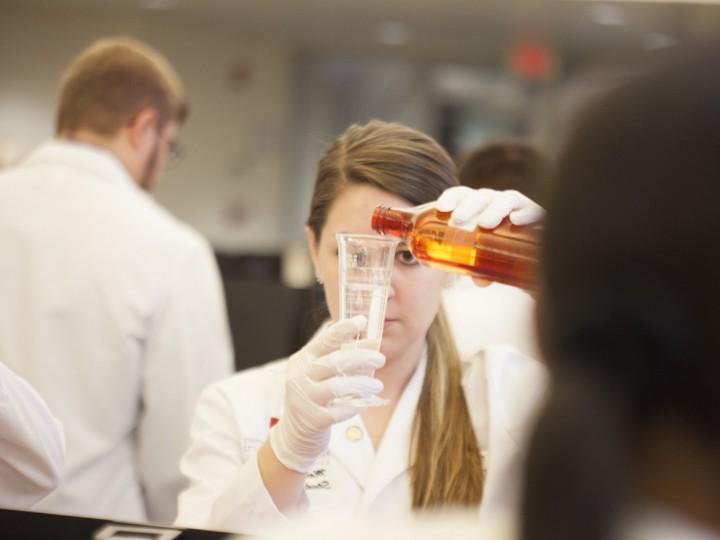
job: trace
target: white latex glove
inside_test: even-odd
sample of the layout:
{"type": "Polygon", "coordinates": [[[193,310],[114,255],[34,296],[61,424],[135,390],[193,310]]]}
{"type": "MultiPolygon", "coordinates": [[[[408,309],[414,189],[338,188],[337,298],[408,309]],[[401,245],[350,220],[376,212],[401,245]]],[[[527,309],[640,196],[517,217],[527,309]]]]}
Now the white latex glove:
{"type": "MultiPolygon", "coordinates": [[[[514,190],[499,191],[485,188],[475,190],[466,186],[456,186],[445,190],[434,204],[437,209],[444,212],[452,212],[450,224],[472,232],[477,226],[487,229],[492,229],[500,225],[504,218],[508,217],[511,223],[519,226],[532,224],[540,221],[544,218],[545,210],[535,202],[519,192],[514,190]]],[[[474,276],[473,281],[477,286],[488,286],[491,282],[474,276]]]]}
{"type": "Polygon", "coordinates": [[[544,209],[527,197],[519,192],[514,190],[499,191],[483,188],[477,190],[464,186],[457,186],[445,190],[435,203],[437,209],[444,212],[452,212],[450,223],[464,229],[472,230],[477,226],[488,229],[496,228],[505,217],[509,217],[510,222],[516,225],[528,225],[542,220],[545,214],[544,209]]]}
{"type": "Polygon", "coordinates": [[[359,402],[352,404],[329,404],[333,399],[351,396],[375,394],[383,390],[383,385],[380,380],[360,373],[367,373],[384,366],[385,356],[377,351],[363,348],[341,349],[343,343],[351,342],[366,325],[365,317],[359,316],[352,319],[339,321],[321,330],[303,349],[291,356],[288,362],[285,399],[283,414],[279,421],[270,431],[270,445],[277,458],[286,468],[303,473],[310,471],[316,459],[328,446],[331,426],[356,415],[365,408],[359,402]]]}

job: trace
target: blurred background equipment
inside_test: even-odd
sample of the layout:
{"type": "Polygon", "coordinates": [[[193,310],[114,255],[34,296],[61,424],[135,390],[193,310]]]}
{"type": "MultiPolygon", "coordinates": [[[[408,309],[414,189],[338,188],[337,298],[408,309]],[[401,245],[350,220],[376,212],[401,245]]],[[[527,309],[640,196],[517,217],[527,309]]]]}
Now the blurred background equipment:
{"type": "MultiPolygon", "coordinates": [[[[312,285],[301,285],[304,270],[280,271],[286,251],[304,243],[304,226],[317,160],[327,144],[352,122],[364,122],[373,117],[402,122],[433,135],[458,159],[473,147],[502,136],[528,140],[553,159],[568,128],[569,118],[580,104],[691,40],[720,33],[720,2],[680,1],[603,2],[586,0],[419,0],[242,0],[0,0],[0,141],[27,150],[51,136],[56,81],[66,60],[98,36],[125,34],[143,39],[166,54],[185,80],[192,110],[181,140],[188,154],[169,172],[157,191],[158,201],[209,238],[226,270],[231,316],[247,317],[246,309],[233,309],[232,290],[260,290],[254,283],[273,284],[286,299],[277,298],[295,329],[308,318],[306,300],[315,294],[312,285]],[[258,274],[252,261],[265,261],[274,260],[269,271],[258,274]]],[[[263,339],[264,350],[237,349],[241,365],[261,363],[285,352],[284,337],[263,339]]],[[[264,305],[258,293],[253,313],[279,313],[275,306],[264,305]]],[[[237,347],[248,321],[233,321],[237,347]]]]}

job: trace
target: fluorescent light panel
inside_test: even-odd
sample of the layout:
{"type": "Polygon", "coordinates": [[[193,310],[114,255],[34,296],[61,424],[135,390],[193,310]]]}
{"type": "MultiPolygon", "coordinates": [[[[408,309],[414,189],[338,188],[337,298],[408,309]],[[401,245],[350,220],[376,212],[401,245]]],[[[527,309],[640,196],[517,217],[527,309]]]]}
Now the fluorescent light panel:
{"type": "MultiPolygon", "coordinates": [[[[639,4],[637,3],[656,4],[674,4],[697,5],[720,5],[720,0],[603,0],[604,3],[632,3],[639,4]]],[[[598,0],[562,0],[560,1],[571,2],[597,3],[598,0]]]]}

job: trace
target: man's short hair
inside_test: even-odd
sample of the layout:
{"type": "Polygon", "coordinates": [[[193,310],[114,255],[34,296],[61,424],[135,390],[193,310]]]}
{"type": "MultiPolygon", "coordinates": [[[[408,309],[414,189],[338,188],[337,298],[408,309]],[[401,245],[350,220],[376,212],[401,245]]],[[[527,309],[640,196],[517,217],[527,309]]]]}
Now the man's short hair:
{"type": "Polygon", "coordinates": [[[547,161],[537,148],[523,141],[511,139],[490,141],[473,150],[461,161],[458,172],[458,179],[461,184],[475,189],[488,188],[499,190],[514,189],[537,201],[544,190],[544,184],[549,168],[547,161]]]}
{"type": "Polygon", "coordinates": [[[139,112],[148,107],[157,111],[161,128],[171,120],[182,124],[187,114],[184,89],[179,77],[166,58],[150,47],[135,39],[122,37],[97,40],[78,55],[67,67],[61,80],[56,129],[58,133],[87,129],[104,136],[113,136],[139,112]]]}

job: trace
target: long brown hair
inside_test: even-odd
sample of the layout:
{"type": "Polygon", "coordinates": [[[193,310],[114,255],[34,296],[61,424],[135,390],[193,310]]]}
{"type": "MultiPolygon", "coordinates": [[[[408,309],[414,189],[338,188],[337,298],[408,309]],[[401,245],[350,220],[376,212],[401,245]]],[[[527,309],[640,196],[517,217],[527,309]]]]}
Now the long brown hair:
{"type": "MultiPolygon", "coordinates": [[[[482,461],[461,385],[462,374],[459,355],[441,306],[427,333],[428,358],[427,369],[413,426],[411,463],[412,505],[415,509],[478,504],[482,496],[483,480],[482,461]]],[[[364,125],[353,125],[335,141],[320,161],[307,224],[319,239],[331,206],[341,192],[351,185],[368,184],[398,196],[415,205],[434,200],[447,188],[457,184],[453,162],[443,148],[429,136],[402,125],[374,120],[364,125]]]]}

